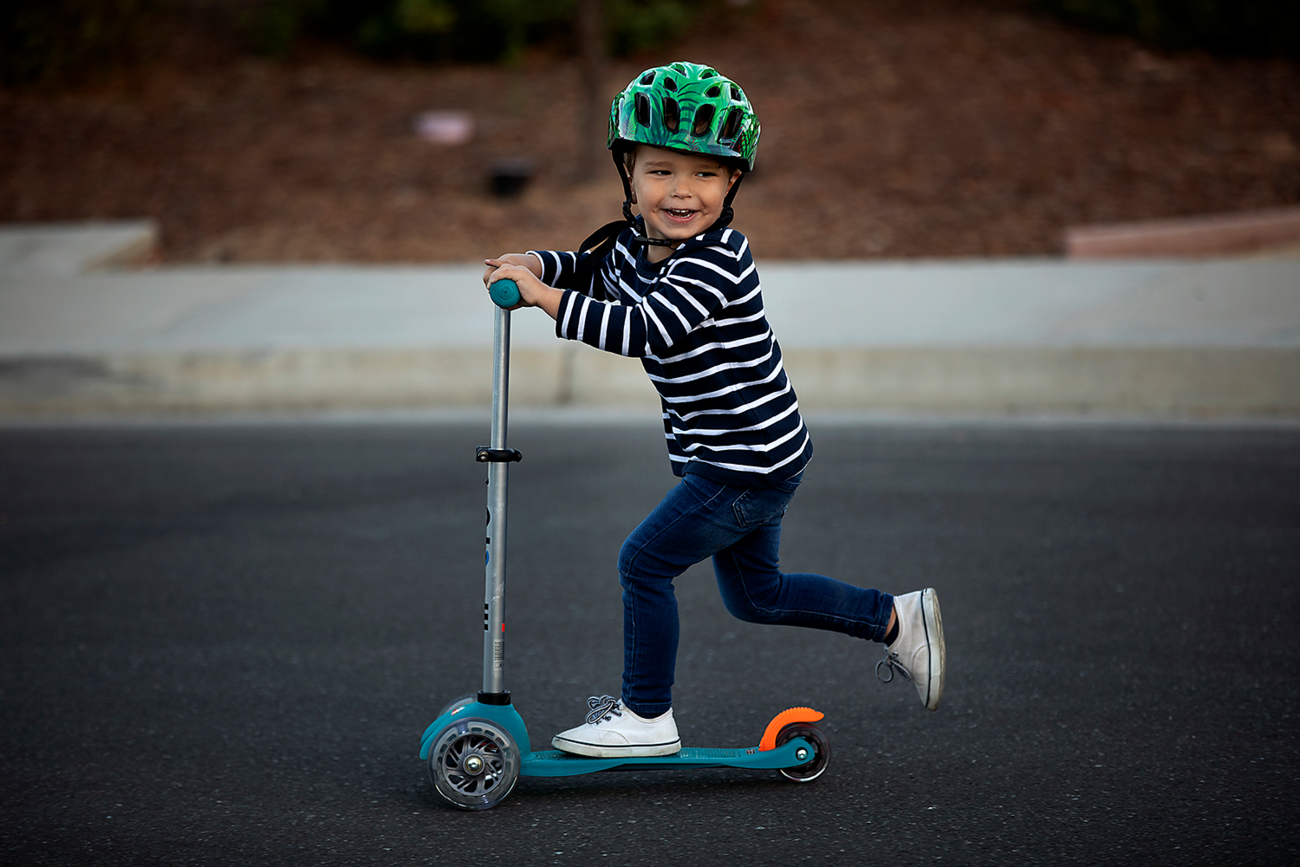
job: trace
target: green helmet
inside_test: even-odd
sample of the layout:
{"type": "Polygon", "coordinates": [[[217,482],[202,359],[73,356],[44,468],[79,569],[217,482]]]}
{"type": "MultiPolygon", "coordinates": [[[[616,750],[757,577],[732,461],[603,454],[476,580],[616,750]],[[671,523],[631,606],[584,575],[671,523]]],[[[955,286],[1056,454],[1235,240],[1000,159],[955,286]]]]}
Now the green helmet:
{"type": "Polygon", "coordinates": [[[703,153],[741,162],[748,171],[753,169],[761,125],[740,86],[711,68],[694,63],[678,62],[647,70],[637,77],[614,99],[611,108],[607,146],[614,150],[638,143],[693,153],[703,153]]]}

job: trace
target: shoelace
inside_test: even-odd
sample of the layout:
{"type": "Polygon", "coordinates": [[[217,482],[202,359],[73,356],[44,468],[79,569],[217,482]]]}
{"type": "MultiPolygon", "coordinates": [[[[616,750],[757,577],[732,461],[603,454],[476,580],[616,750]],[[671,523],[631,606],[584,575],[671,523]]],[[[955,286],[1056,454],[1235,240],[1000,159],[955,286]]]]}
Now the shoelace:
{"type": "Polygon", "coordinates": [[[888,652],[885,658],[878,662],[876,668],[876,675],[879,681],[886,684],[892,682],[896,672],[909,681],[913,679],[907,668],[903,665],[899,656],[896,652],[888,652]],[[890,676],[884,678],[880,670],[884,665],[890,676]]]}
{"type": "Polygon", "coordinates": [[[593,696],[588,699],[588,706],[591,710],[586,719],[587,725],[595,725],[607,720],[611,720],[614,715],[622,716],[619,699],[606,695],[598,697],[593,696]]]}

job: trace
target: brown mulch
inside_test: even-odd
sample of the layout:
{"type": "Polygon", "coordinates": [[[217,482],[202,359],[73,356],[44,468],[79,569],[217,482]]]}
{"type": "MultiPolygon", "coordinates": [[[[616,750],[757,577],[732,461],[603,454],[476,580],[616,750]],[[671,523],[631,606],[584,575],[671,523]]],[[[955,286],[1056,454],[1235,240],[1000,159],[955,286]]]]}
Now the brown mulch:
{"type": "MultiPolygon", "coordinates": [[[[646,66],[681,58],[711,63],[746,87],[763,123],[758,170],[739,193],[737,226],[748,234],[759,259],[1056,255],[1065,226],[1300,205],[1300,62],[1155,52],[1128,38],[1075,30],[1011,0],[766,0],[711,24],[669,51],[608,63],[609,96],[646,66]]],[[[152,217],[161,225],[165,261],[395,262],[465,261],[523,247],[571,247],[595,226],[618,216],[621,193],[611,164],[602,161],[593,180],[583,180],[578,123],[581,80],[576,59],[538,50],[515,68],[380,63],[331,46],[305,45],[288,62],[261,60],[243,50],[227,25],[201,7],[172,22],[154,56],[109,80],[57,93],[0,90],[0,222],[152,217]],[[413,118],[435,108],[471,111],[477,134],[467,146],[432,145],[413,134],[413,118]],[[524,155],[536,162],[536,176],[518,199],[493,199],[485,176],[493,161],[524,155]]]]}

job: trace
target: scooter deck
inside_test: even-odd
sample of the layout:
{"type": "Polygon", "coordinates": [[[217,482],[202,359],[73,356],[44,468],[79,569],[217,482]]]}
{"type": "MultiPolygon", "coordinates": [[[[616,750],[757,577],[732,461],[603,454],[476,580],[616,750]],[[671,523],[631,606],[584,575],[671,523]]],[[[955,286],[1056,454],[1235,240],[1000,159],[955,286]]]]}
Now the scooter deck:
{"type": "Polygon", "coordinates": [[[668,756],[648,757],[596,758],[575,755],[560,751],[541,751],[528,753],[521,759],[520,776],[555,777],[577,775],[616,769],[639,770],[730,767],[746,769],[788,769],[804,764],[795,754],[802,748],[812,753],[813,746],[802,738],[794,738],[773,750],[761,750],[756,747],[745,749],[700,748],[684,747],[677,753],[668,756]]]}
{"type": "MultiPolygon", "coordinates": [[[[816,752],[815,746],[803,737],[796,737],[781,745],[768,744],[769,734],[759,746],[740,749],[686,747],[673,755],[650,757],[590,758],[556,750],[532,751],[526,726],[513,705],[487,705],[471,701],[440,717],[425,730],[419,753],[421,760],[428,760],[433,741],[448,725],[472,725],[477,718],[498,724],[507,730],[520,750],[520,776],[552,777],[571,776],[616,769],[642,770],[692,767],[696,768],[723,767],[762,770],[795,768],[807,763],[816,752]],[[802,758],[799,754],[801,750],[807,751],[802,758]]],[[[794,708],[779,715],[769,726],[769,732],[787,720],[820,719],[821,714],[806,708],[794,708]]]]}

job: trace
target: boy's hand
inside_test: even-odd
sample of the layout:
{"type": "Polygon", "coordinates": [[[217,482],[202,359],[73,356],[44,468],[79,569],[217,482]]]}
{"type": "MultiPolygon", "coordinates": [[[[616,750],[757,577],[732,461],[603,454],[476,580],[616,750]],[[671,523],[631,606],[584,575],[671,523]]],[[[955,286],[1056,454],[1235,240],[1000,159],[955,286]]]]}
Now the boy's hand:
{"type": "Polygon", "coordinates": [[[489,259],[485,260],[486,269],[483,276],[485,286],[492,282],[492,276],[498,268],[508,265],[518,265],[529,269],[534,275],[540,279],[542,275],[542,263],[537,257],[524,253],[506,253],[495,259],[489,259]]]}
{"type": "Polygon", "coordinates": [[[541,262],[534,257],[524,254],[507,254],[497,259],[488,259],[484,261],[487,266],[483,279],[486,287],[500,279],[512,279],[520,291],[521,303],[510,309],[528,306],[541,308],[553,319],[557,317],[562,295],[561,291],[545,285],[540,280],[541,262]]]}

